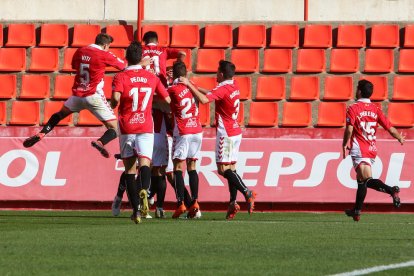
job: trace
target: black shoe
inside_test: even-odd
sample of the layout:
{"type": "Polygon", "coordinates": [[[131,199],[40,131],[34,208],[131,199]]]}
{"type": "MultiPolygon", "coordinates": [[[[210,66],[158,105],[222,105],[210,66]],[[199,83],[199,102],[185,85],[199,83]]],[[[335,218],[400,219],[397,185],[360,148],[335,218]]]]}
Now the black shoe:
{"type": "Polygon", "coordinates": [[[93,141],[92,140],[91,145],[99,151],[103,157],[108,158],[109,158],[110,154],[109,153],[104,147],[100,141],[93,141]]]}
{"type": "Polygon", "coordinates": [[[399,208],[401,205],[399,194],[400,190],[398,186],[393,186],[392,189],[392,191],[391,195],[393,199],[393,205],[397,208],[399,208]]]}
{"type": "Polygon", "coordinates": [[[354,221],[359,221],[360,219],[361,212],[359,210],[351,209],[347,209],[346,211],[345,209],[345,214],[348,216],[352,217],[354,221]]]}
{"type": "Polygon", "coordinates": [[[23,142],[23,146],[27,148],[30,147],[31,147],[42,139],[45,135],[44,133],[39,133],[35,135],[28,138],[23,142]]]}

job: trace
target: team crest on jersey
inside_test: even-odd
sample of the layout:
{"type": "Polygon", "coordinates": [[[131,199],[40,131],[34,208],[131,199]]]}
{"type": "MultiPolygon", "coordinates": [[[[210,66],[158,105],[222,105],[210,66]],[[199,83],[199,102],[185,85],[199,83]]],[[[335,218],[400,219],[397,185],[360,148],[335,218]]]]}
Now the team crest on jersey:
{"type": "Polygon", "coordinates": [[[130,124],[141,124],[145,123],[145,117],[144,113],[135,113],[129,121],[130,124]]]}
{"type": "Polygon", "coordinates": [[[196,119],[197,118],[189,118],[186,124],[186,128],[197,127],[198,125],[196,119]]]}

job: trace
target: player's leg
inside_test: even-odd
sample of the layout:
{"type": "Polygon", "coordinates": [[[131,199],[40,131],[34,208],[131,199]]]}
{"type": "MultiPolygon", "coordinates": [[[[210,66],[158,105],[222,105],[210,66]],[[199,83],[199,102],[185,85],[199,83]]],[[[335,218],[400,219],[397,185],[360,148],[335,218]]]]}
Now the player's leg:
{"type": "Polygon", "coordinates": [[[393,205],[398,209],[401,205],[399,194],[400,190],[398,186],[389,186],[379,179],[369,178],[371,179],[367,179],[366,183],[367,187],[375,190],[381,192],[389,194],[392,197],[393,201],[393,205]]]}
{"type": "Polygon", "coordinates": [[[177,218],[181,215],[187,211],[187,209],[184,203],[184,191],[185,187],[183,173],[183,166],[184,160],[175,159],[173,160],[174,166],[174,183],[177,202],[177,207],[175,211],[172,216],[172,218],[177,218]]]}
{"type": "Polygon", "coordinates": [[[125,168],[125,174],[126,190],[128,197],[130,203],[133,210],[133,214],[130,218],[136,223],[140,223],[141,221],[141,214],[139,208],[139,204],[138,193],[135,179],[136,173],[136,157],[134,156],[132,157],[126,158],[123,160],[125,168]]]}
{"type": "Polygon", "coordinates": [[[126,174],[123,172],[120,177],[116,197],[115,195],[111,208],[112,206],[112,213],[114,216],[118,216],[120,214],[120,210],[122,202],[123,195],[126,189],[126,174]]]}
{"type": "Polygon", "coordinates": [[[367,186],[366,184],[367,180],[371,178],[372,174],[371,168],[371,164],[361,160],[357,158],[353,158],[354,166],[356,171],[357,177],[357,184],[358,184],[355,202],[355,205],[353,209],[347,210],[345,212],[348,216],[352,217],[354,221],[359,221],[360,219],[361,212],[363,205],[367,192],[367,186]]]}
{"type": "Polygon", "coordinates": [[[188,136],[188,143],[187,166],[187,172],[188,172],[190,188],[192,197],[192,201],[187,217],[190,218],[195,218],[197,213],[200,209],[198,199],[199,183],[199,179],[198,174],[196,170],[196,163],[199,158],[199,153],[201,149],[202,141],[202,132],[197,134],[192,134],[188,136]]]}

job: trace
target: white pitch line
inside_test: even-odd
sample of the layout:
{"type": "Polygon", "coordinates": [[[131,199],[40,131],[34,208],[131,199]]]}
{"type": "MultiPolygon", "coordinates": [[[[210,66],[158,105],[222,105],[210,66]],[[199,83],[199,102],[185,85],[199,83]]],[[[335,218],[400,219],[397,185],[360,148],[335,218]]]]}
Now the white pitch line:
{"type": "Polygon", "coordinates": [[[352,276],[363,275],[389,270],[406,267],[414,266],[414,259],[413,261],[409,261],[407,262],[394,264],[388,265],[377,266],[369,268],[347,272],[331,275],[332,276],[352,276]]]}

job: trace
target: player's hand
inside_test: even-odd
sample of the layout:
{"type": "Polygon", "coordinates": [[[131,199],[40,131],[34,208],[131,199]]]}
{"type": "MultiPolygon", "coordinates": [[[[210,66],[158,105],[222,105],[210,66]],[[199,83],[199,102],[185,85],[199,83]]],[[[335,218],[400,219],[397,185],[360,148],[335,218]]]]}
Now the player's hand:
{"type": "Polygon", "coordinates": [[[143,67],[149,66],[150,65],[152,61],[150,57],[146,56],[144,57],[143,57],[139,64],[143,67]]]}
{"type": "Polygon", "coordinates": [[[400,136],[398,140],[399,141],[401,145],[403,145],[405,141],[405,137],[406,137],[401,131],[400,136]]]}
{"type": "Polygon", "coordinates": [[[342,147],[343,160],[344,159],[347,157],[347,151],[348,151],[351,149],[347,146],[346,146],[342,147]]]}
{"type": "Polygon", "coordinates": [[[179,82],[184,84],[188,86],[189,82],[189,80],[188,79],[184,77],[180,77],[179,80],[179,82]]]}

